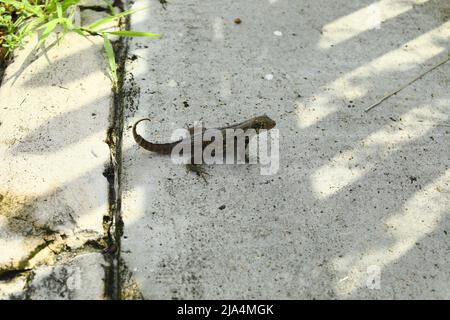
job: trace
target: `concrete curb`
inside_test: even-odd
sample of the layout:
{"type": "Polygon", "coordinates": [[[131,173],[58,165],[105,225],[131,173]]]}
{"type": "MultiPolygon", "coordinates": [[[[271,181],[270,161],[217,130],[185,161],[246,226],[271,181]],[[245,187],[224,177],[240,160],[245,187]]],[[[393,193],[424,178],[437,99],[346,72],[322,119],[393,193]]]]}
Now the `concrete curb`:
{"type": "Polygon", "coordinates": [[[105,176],[105,172],[110,163],[110,149],[105,141],[110,124],[112,101],[111,83],[103,51],[103,40],[93,37],[86,39],[74,34],[68,34],[60,46],[51,46],[52,38],[47,41],[47,51],[36,56],[31,52],[36,42],[32,41],[22,50],[18,50],[13,62],[7,67],[0,93],[0,157],[2,165],[0,169],[0,281],[0,298],[61,299],[105,299],[105,270],[109,263],[100,252],[108,245],[107,233],[109,213],[109,184],[105,176]]]}

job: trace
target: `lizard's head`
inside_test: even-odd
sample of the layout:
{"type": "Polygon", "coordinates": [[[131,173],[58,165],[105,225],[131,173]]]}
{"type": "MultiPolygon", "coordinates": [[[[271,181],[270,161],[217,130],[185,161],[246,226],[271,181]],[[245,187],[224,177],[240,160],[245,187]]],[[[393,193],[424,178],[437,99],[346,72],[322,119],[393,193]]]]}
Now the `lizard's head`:
{"type": "Polygon", "coordinates": [[[254,119],[254,123],[255,129],[264,129],[268,130],[272,129],[276,125],[275,121],[270,118],[266,115],[262,115],[264,116],[259,116],[254,119]]]}

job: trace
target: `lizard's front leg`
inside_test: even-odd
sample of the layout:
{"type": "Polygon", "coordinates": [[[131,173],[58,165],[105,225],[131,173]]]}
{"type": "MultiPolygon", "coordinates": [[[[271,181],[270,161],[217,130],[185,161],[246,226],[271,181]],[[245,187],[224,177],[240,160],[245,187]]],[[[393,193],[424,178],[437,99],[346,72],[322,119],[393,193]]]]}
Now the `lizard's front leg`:
{"type": "Polygon", "coordinates": [[[166,10],[167,6],[167,3],[169,3],[165,0],[159,0],[160,4],[161,4],[163,9],[166,10]]]}
{"type": "Polygon", "coordinates": [[[206,182],[204,183],[208,183],[205,177],[211,175],[203,168],[201,164],[195,164],[189,163],[191,164],[186,164],[186,168],[188,171],[196,173],[199,176],[206,182]]]}

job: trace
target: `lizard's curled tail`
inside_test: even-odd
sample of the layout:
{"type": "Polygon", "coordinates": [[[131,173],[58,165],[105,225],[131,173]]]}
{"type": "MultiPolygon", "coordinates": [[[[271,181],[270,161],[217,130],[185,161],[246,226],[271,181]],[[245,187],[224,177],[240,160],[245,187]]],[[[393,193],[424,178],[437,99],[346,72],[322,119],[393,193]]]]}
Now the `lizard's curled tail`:
{"type": "Polygon", "coordinates": [[[133,126],[132,130],[134,139],[138,145],[146,150],[159,153],[162,154],[170,154],[172,151],[173,146],[177,144],[179,142],[171,143],[164,143],[162,144],[152,143],[146,140],[140,135],[136,132],[137,125],[141,122],[145,120],[148,121],[152,121],[148,118],[144,118],[139,120],[133,125],[133,126]]]}

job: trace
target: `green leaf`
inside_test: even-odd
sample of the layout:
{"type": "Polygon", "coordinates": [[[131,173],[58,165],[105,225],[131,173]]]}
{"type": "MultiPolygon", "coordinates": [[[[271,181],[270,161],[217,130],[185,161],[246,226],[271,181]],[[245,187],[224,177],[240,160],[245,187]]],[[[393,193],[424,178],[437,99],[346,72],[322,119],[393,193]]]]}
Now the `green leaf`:
{"type": "Polygon", "coordinates": [[[27,34],[33,31],[35,27],[36,27],[45,21],[45,19],[44,17],[40,17],[34,19],[24,26],[23,29],[20,30],[20,34],[26,35],[27,34]]]}
{"type": "Polygon", "coordinates": [[[62,8],[60,3],[58,2],[56,3],[57,15],[60,20],[62,17],[62,8]]]}
{"type": "Polygon", "coordinates": [[[75,29],[79,29],[77,26],[76,28],[72,21],[72,18],[70,17],[65,19],[65,25],[69,32],[70,31],[74,31],[75,29]]]}
{"type": "Polygon", "coordinates": [[[86,27],[86,29],[90,29],[94,30],[96,28],[100,26],[118,19],[124,16],[132,14],[137,11],[135,10],[130,9],[118,14],[106,17],[98,20],[86,27]]]}
{"type": "Polygon", "coordinates": [[[103,0],[103,1],[107,6],[109,11],[112,15],[116,15],[117,13],[116,9],[114,8],[113,3],[109,0],[103,0]]]}
{"type": "Polygon", "coordinates": [[[24,0],[23,1],[9,0],[2,0],[2,3],[11,5],[18,9],[21,9],[29,13],[31,13],[39,17],[44,15],[43,14],[41,7],[37,5],[31,5],[28,1],[24,0]]]}
{"type": "Polygon", "coordinates": [[[82,29],[78,28],[73,28],[69,30],[72,31],[82,36],[86,37],[85,33],[83,33],[82,29]]]}
{"type": "Polygon", "coordinates": [[[59,1],[53,0],[51,1],[45,5],[45,11],[49,14],[55,13],[56,12],[58,3],[61,6],[62,10],[62,12],[65,12],[70,6],[78,4],[81,1],[79,0],[67,0],[59,1]]]}
{"type": "Polygon", "coordinates": [[[117,77],[117,66],[115,58],[115,55],[110,41],[107,35],[103,34],[105,52],[109,63],[111,74],[112,80],[114,85],[117,85],[118,78],[117,77]]]}
{"type": "Polygon", "coordinates": [[[104,32],[110,34],[114,35],[132,37],[157,37],[162,35],[156,33],[142,32],[136,31],[122,30],[120,31],[106,31],[104,32]]]}
{"type": "Polygon", "coordinates": [[[36,30],[47,29],[48,26],[51,25],[55,24],[55,27],[60,21],[60,19],[59,18],[55,18],[51,20],[44,24],[43,24],[36,28],[36,30]]]}
{"type": "Polygon", "coordinates": [[[36,29],[38,30],[44,28],[45,28],[40,37],[39,36],[39,40],[36,46],[36,48],[40,47],[52,31],[53,31],[60,21],[60,19],[53,19],[45,24],[36,29]]]}

